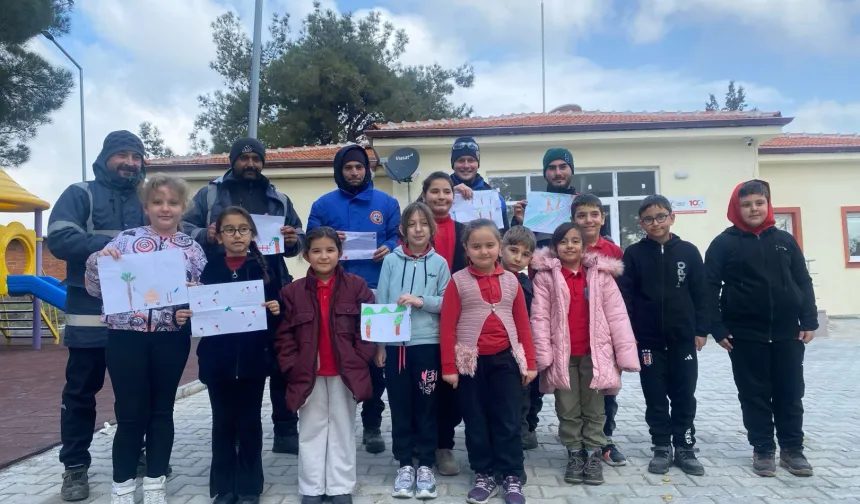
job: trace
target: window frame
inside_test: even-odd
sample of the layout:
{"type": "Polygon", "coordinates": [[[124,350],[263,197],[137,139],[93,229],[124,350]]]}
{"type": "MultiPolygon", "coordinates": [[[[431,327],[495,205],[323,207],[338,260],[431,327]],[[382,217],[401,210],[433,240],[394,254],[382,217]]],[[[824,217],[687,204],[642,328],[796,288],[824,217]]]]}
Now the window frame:
{"type": "Polygon", "coordinates": [[[849,249],[849,239],[847,218],[849,213],[860,213],[860,206],[841,206],[841,213],[843,236],[843,246],[845,261],[845,268],[860,268],[860,261],[852,262],[851,259],[851,252],[849,249]]]}
{"type": "Polygon", "coordinates": [[[792,218],[792,234],[796,240],[802,252],[803,250],[802,228],[801,211],[801,207],[774,207],[773,210],[774,214],[789,214],[792,218]]]}

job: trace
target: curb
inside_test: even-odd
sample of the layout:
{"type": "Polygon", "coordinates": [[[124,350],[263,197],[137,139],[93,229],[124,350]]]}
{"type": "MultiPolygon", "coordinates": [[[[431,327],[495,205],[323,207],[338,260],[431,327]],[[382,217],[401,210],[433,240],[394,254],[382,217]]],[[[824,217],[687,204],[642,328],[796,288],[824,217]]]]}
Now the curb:
{"type": "Polygon", "coordinates": [[[208,388],[198,380],[195,380],[179,387],[178,388],[175,396],[175,400],[179,400],[191,396],[200,392],[208,388]]]}

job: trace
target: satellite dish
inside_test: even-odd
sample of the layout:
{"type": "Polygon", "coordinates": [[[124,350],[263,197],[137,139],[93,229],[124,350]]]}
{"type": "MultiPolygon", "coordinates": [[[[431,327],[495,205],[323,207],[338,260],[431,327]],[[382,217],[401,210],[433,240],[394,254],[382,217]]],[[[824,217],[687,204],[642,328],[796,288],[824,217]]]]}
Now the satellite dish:
{"type": "Polygon", "coordinates": [[[420,157],[418,151],[409,147],[399,149],[389,156],[384,162],[386,174],[389,178],[398,182],[406,182],[408,183],[412,181],[412,176],[416,171],[419,165],[420,157]]]}

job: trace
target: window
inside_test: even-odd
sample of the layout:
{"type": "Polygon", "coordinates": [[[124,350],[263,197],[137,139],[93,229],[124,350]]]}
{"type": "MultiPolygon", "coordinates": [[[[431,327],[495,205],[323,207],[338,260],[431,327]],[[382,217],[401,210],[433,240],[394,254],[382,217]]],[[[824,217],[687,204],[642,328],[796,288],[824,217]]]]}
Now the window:
{"type": "Polygon", "coordinates": [[[776,222],[776,227],[791,234],[796,240],[802,251],[803,248],[801,222],[801,209],[798,207],[778,207],[773,209],[776,222]]]}
{"type": "Polygon", "coordinates": [[[860,207],[842,207],[841,211],[842,215],[843,235],[846,265],[848,267],[860,267],[860,207]]]}
{"type": "MultiPolygon", "coordinates": [[[[601,198],[606,216],[603,233],[610,236],[622,249],[646,236],[639,225],[638,212],[639,206],[645,197],[658,192],[657,172],[653,170],[629,170],[608,172],[580,172],[574,174],[573,184],[579,193],[592,193],[601,198]]],[[[492,187],[499,189],[508,204],[509,212],[515,202],[525,199],[528,192],[546,190],[546,182],[541,173],[494,176],[488,174],[488,181],[492,187]]]]}

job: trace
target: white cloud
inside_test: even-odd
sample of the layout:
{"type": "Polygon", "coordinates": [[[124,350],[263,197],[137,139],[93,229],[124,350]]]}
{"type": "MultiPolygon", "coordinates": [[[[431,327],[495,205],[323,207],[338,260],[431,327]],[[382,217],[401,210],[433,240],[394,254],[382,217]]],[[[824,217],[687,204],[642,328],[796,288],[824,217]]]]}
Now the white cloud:
{"type": "Polygon", "coordinates": [[[860,133],[860,102],[842,103],[830,100],[820,100],[816,99],[802,105],[795,111],[796,117],[794,121],[785,127],[786,131],[816,133],[860,133]]]}

